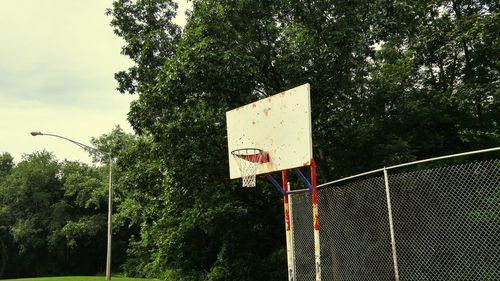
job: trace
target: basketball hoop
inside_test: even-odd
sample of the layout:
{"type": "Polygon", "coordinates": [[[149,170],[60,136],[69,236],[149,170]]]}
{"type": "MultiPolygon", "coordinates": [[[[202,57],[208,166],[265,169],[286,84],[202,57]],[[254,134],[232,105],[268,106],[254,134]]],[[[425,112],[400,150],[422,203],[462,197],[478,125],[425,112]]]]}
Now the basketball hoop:
{"type": "Polygon", "coordinates": [[[238,149],[231,152],[239,167],[242,179],[242,187],[256,187],[256,175],[258,168],[259,164],[269,162],[269,158],[267,153],[260,149],[252,148],[245,148],[241,149],[238,149]]]}

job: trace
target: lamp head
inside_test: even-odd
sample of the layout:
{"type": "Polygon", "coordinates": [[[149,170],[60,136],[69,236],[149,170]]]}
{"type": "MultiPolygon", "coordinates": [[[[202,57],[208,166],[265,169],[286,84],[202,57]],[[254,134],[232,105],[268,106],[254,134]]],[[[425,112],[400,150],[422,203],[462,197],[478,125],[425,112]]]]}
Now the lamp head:
{"type": "Polygon", "coordinates": [[[32,131],[30,134],[33,136],[43,135],[44,134],[40,132],[36,132],[32,131]]]}

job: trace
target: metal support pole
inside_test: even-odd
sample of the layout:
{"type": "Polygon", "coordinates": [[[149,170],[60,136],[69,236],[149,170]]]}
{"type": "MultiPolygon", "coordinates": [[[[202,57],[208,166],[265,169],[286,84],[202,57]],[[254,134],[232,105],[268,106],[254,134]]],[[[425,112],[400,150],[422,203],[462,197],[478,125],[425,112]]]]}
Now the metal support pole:
{"type": "MultiPolygon", "coordinates": [[[[294,234],[294,230],[293,215],[294,217],[293,210],[293,200],[291,196],[293,196],[291,194],[287,193],[287,195],[289,202],[290,225],[291,233],[290,237],[292,254],[293,274],[293,280],[297,280],[296,275],[297,270],[296,269],[296,264],[295,247],[294,234]]],[[[288,191],[292,190],[291,189],[290,182],[288,182],[288,191]]]]}
{"type": "Polygon", "coordinates": [[[110,157],[109,166],[109,176],[108,197],[108,218],[107,239],[107,248],[106,269],[106,280],[111,280],[111,253],[112,231],[112,166],[113,162],[112,157],[110,157]]]}
{"type": "Polygon", "coordinates": [[[392,252],[393,264],[395,277],[395,281],[399,281],[399,272],[398,267],[397,256],[395,240],[395,235],[393,222],[392,211],[390,193],[387,170],[385,167],[383,170],[384,175],[385,189],[387,202],[388,214],[390,233],[392,252]]]}
{"type": "Polygon", "coordinates": [[[321,281],[321,265],[320,246],[319,223],[319,216],[317,196],[316,170],[316,165],[314,159],[312,159],[310,168],[311,170],[311,175],[312,195],[313,215],[314,235],[315,259],[316,281],[321,281]]]}
{"type": "Polygon", "coordinates": [[[288,281],[294,281],[294,273],[292,248],[291,235],[290,210],[289,212],[289,198],[286,193],[288,190],[288,185],[287,174],[286,170],[282,170],[282,185],[285,191],[284,196],[284,207],[285,221],[286,239],[287,255],[288,277],[288,281]]]}

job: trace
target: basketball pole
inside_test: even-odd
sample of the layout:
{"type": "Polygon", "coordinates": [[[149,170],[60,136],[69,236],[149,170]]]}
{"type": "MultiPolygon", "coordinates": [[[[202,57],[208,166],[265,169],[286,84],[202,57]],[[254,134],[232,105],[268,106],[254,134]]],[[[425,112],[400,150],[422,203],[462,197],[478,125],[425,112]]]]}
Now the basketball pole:
{"type": "Polygon", "coordinates": [[[284,191],[284,211],[285,219],[286,241],[287,255],[288,277],[288,281],[295,281],[293,277],[294,277],[294,268],[292,251],[291,234],[291,228],[289,203],[288,186],[287,174],[286,170],[282,170],[282,184],[284,191]]]}
{"type": "Polygon", "coordinates": [[[321,281],[321,265],[320,246],[319,223],[319,217],[318,206],[317,193],[316,170],[316,164],[314,160],[315,159],[311,159],[310,172],[311,177],[312,193],[313,220],[314,230],[314,236],[315,258],[316,281],[321,281]]]}

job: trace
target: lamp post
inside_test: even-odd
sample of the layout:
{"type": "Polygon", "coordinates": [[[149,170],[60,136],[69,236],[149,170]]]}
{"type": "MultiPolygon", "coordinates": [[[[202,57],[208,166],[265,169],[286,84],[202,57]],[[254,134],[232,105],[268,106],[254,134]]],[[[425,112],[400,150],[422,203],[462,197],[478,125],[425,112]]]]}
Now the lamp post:
{"type": "Polygon", "coordinates": [[[30,134],[33,136],[50,136],[66,140],[78,146],[87,151],[94,151],[109,157],[109,176],[108,199],[108,214],[107,237],[107,247],[106,270],[106,280],[111,280],[111,253],[112,231],[112,167],[113,161],[110,153],[105,152],[90,146],[81,143],[65,137],[53,134],[48,134],[40,132],[31,132],[30,134]]]}

